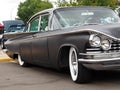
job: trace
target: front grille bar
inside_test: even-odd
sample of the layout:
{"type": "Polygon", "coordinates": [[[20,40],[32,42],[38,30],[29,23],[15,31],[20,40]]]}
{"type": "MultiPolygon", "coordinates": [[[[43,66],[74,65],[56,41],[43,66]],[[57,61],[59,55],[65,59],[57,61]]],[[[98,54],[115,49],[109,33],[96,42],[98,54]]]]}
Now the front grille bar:
{"type": "Polygon", "coordinates": [[[86,49],[86,53],[107,53],[116,52],[120,52],[120,42],[114,41],[113,41],[111,45],[111,49],[110,49],[106,51],[103,50],[99,47],[90,47],[86,49]]]}

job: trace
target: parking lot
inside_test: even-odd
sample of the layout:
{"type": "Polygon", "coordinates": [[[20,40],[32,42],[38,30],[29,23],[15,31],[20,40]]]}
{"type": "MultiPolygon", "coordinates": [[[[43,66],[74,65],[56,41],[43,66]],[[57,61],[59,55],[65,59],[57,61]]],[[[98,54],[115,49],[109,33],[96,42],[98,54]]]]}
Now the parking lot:
{"type": "Polygon", "coordinates": [[[5,55],[5,54],[1,52],[1,58],[4,59],[5,57],[5,60],[1,60],[0,65],[0,90],[26,90],[24,89],[31,90],[119,90],[120,86],[120,73],[119,71],[105,72],[95,72],[93,76],[93,81],[91,83],[83,84],[77,84],[73,83],[70,77],[69,72],[65,71],[66,72],[59,72],[55,70],[39,67],[34,66],[26,68],[20,67],[17,63],[16,61],[13,61],[5,55]],[[8,60],[6,59],[8,58],[8,60]]]}

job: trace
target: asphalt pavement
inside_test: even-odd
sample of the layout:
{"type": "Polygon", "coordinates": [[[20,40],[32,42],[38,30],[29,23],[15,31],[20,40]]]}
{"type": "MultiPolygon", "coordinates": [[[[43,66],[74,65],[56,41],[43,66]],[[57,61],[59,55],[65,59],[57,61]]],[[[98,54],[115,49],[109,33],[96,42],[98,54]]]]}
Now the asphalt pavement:
{"type": "Polygon", "coordinates": [[[10,58],[2,51],[0,51],[0,90],[120,90],[120,71],[108,71],[104,72],[98,71],[94,73],[93,74],[92,82],[84,84],[77,84],[72,81],[70,75],[68,71],[63,72],[59,72],[55,70],[50,69],[41,67],[33,66],[25,68],[19,66],[15,61],[10,58]]]}

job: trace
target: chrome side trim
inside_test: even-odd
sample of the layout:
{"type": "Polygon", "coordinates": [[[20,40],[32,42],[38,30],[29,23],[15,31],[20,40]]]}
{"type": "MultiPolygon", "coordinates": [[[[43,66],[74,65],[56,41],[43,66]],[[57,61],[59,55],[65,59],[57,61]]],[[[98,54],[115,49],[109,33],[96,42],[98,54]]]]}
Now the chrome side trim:
{"type": "Polygon", "coordinates": [[[100,48],[88,48],[85,50],[100,50],[100,48]]]}
{"type": "MultiPolygon", "coordinates": [[[[96,30],[93,30],[93,29],[88,29],[87,27],[86,29],[80,29],[76,31],[74,28],[72,31],[67,31],[68,30],[64,31],[64,33],[62,32],[60,33],[61,32],[51,33],[51,31],[49,31],[48,33],[44,33],[44,34],[42,33],[42,35],[41,36],[39,36],[41,39],[42,37],[50,37],[50,36],[64,35],[64,34],[71,34],[71,33],[80,33],[80,32],[86,32],[87,31],[87,32],[94,32],[94,33],[98,33],[104,35],[112,39],[117,40],[117,41],[120,41],[120,38],[116,38],[116,37],[107,34],[96,30]],[[49,33],[49,34],[48,34],[49,33]]],[[[27,32],[22,32],[22,33],[27,33],[27,32]]],[[[59,30],[58,31],[60,31],[61,29],[59,30]]],[[[54,30],[57,31],[57,30],[54,30]]]]}
{"type": "Polygon", "coordinates": [[[90,31],[102,34],[109,37],[118,41],[120,41],[120,38],[117,38],[113,36],[107,34],[98,30],[90,29],[86,29],[88,28],[80,30],[81,32],[84,31],[82,32],[87,31],[89,32],[90,31]]]}
{"type": "Polygon", "coordinates": [[[91,54],[85,53],[80,53],[78,54],[84,58],[79,58],[78,61],[82,63],[96,64],[97,63],[111,62],[114,62],[119,61],[120,63],[120,52],[114,52],[110,53],[89,53],[91,54]]]}
{"type": "Polygon", "coordinates": [[[114,61],[112,62],[119,61],[120,61],[120,56],[119,58],[115,58],[103,59],[78,59],[78,61],[82,63],[86,63],[90,64],[91,62],[91,64],[100,63],[106,62],[110,62],[114,61]]]}
{"type": "MultiPolygon", "coordinates": [[[[70,33],[79,32],[84,32],[88,31],[89,32],[93,32],[105,35],[106,36],[115,40],[120,41],[120,38],[117,38],[111,35],[109,35],[105,33],[98,30],[91,29],[87,28],[83,29],[79,29],[78,31],[73,30],[75,31],[70,31],[70,33]]],[[[68,33],[67,31],[65,34],[68,33]]],[[[77,25],[76,27],[78,27],[77,25]]]]}
{"type": "Polygon", "coordinates": [[[116,52],[106,53],[96,53],[92,52],[94,53],[79,53],[79,55],[94,55],[92,56],[99,55],[111,55],[116,54],[120,54],[120,52],[116,52]]]}

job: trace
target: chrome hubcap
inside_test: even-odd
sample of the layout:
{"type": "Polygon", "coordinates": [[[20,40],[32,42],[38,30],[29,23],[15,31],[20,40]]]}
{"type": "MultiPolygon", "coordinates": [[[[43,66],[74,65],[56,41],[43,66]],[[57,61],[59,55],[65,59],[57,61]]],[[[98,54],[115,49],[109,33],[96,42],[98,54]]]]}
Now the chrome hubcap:
{"type": "Polygon", "coordinates": [[[75,53],[74,52],[72,53],[71,62],[74,75],[78,74],[77,73],[77,62],[75,57],[75,53]]]}

